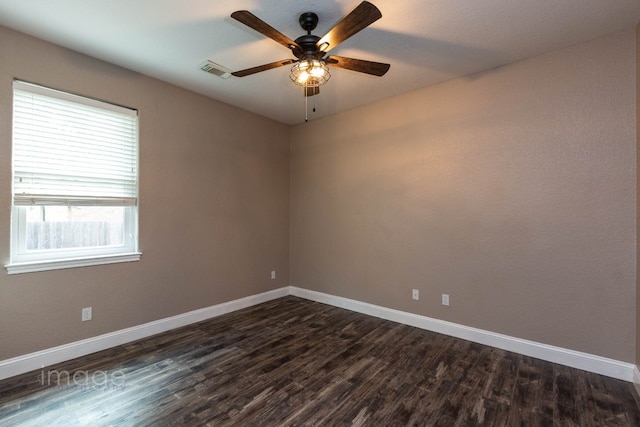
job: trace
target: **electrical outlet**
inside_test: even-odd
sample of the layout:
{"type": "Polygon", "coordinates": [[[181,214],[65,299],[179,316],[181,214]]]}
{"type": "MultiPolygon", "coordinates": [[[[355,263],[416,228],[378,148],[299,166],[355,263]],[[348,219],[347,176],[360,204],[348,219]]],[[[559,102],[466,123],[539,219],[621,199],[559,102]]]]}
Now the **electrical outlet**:
{"type": "Polygon", "coordinates": [[[412,299],[415,300],[419,300],[419,290],[417,289],[413,289],[412,292],[412,299]]]}
{"type": "Polygon", "coordinates": [[[449,306],[449,295],[447,294],[442,294],[442,305],[447,306],[449,306]]]}
{"type": "Polygon", "coordinates": [[[92,320],[92,307],[87,307],[82,309],[82,321],[87,321],[92,320]]]}
{"type": "Polygon", "coordinates": [[[274,270],[275,271],[271,271],[271,277],[272,281],[274,279],[276,279],[276,271],[274,270]]]}

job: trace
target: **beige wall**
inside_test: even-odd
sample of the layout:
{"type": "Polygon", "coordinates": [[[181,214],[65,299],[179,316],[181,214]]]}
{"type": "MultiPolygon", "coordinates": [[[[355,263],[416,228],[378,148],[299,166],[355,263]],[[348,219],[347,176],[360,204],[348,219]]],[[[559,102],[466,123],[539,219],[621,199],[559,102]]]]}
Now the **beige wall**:
{"type": "MultiPolygon", "coordinates": [[[[636,187],[636,209],[637,215],[640,214],[640,199],[638,193],[640,186],[640,176],[637,172],[640,165],[640,22],[636,28],[636,117],[636,138],[637,142],[636,147],[637,152],[636,187]]],[[[640,235],[637,230],[640,229],[640,216],[637,216],[636,235],[636,299],[636,356],[635,360],[636,366],[640,366],[640,274],[637,269],[640,268],[640,235]]],[[[640,395],[640,386],[638,390],[640,395]]]]}
{"type": "Polygon", "coordinates": [[[636,317],[635,298],[636,147],[635,118],[635,33],[630,30],[465,78],[440,84],[325,119],[294,127],[292,134],[291,284],[535,341],[630,362],[635,358],[636,317]],[[440,304],[441,293],[450,293],[451,306],[445,307],[440,304]],[[420,289],[420,301],[411,301],[411,288],[420,289]]]}
{"type": "Polygon", "coordinates": [[[143,254],[140,262],[17,275],[0,274],[0,360],[174,315],[275,288],[288,284],[289,220],[289,127],[138,74],[93,59],[0,27],[0,202],[0,262],[9,260],[9,236],[11,188],[11,82],[14,77],[136,108],[140,111],[140,247],[143,254]],[[81,307],[92,306],[94,320],[80,323],[81,307]],[[270,270],[277,270],[278,280],[270,280],[270,270]]]}

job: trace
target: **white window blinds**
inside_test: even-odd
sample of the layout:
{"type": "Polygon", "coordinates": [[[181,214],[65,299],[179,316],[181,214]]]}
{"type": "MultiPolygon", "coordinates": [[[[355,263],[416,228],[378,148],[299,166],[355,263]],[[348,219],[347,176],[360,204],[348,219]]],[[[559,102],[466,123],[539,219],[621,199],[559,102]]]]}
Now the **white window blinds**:
{"type": "Polygon", "coordinates": [[[114,105],[14,80],[13,155],[13,191],[14,205],[74,205],[133,206],[137,204],[137,111],[114,105]]]}

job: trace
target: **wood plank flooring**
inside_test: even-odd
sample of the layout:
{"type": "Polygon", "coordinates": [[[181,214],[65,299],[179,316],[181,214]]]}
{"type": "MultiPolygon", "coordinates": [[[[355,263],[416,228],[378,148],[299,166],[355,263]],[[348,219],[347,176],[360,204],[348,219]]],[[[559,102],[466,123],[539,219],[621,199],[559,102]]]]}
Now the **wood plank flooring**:
{"type": "Polygon", "coordinates": [[[250,308],[0,382],[0,426],[377,426],[640,426],[640,411],[632,384],[540,360],[293,297],[286,297],[250,308]]]}

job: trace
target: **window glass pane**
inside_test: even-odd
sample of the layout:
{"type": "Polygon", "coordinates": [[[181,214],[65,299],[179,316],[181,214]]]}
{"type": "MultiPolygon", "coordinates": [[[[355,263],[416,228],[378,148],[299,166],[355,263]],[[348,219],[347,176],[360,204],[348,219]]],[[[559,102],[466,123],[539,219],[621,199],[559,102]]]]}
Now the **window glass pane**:
{"type": "Polygon", "coordinates": [[[15,80],[13,84],[12,171],[13,177],[12,190],[13,194],[11,260],[7,267],[8,273],[46,270],[133,260],[138,253],[137,203],[138,199],[138,115],[136,110],[15,80]]]}
{"type": "Polygon", "coordinates": [[[125,207],[79,206],[31,206],[26,208],[26,251],[36,251],[56,249],[95,248],[121,246],[125,244],[125,207]]]}

